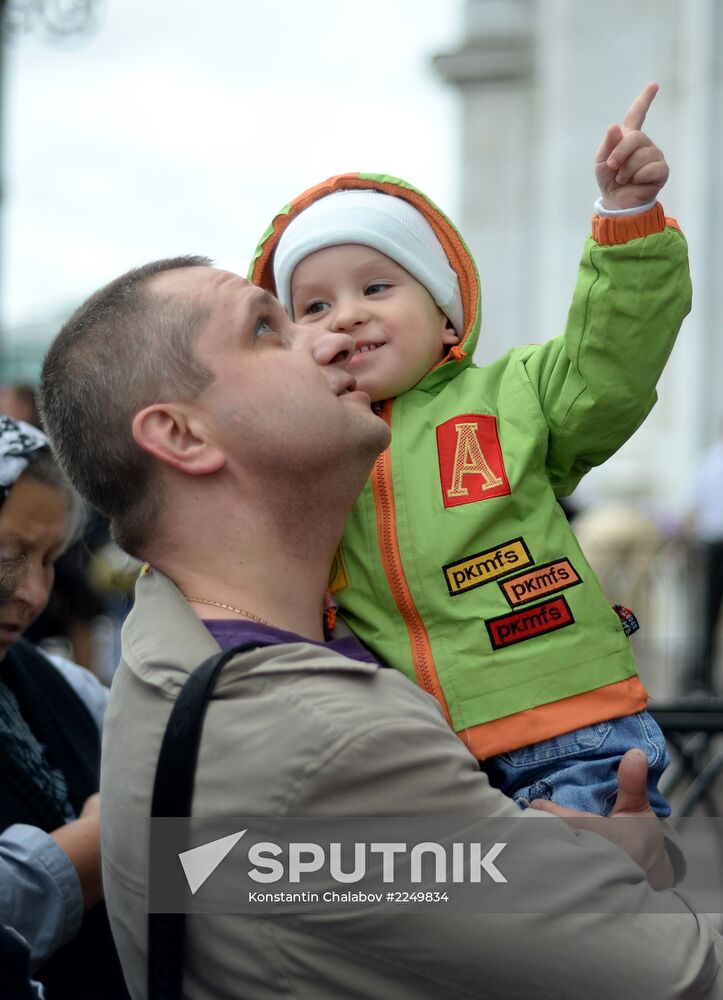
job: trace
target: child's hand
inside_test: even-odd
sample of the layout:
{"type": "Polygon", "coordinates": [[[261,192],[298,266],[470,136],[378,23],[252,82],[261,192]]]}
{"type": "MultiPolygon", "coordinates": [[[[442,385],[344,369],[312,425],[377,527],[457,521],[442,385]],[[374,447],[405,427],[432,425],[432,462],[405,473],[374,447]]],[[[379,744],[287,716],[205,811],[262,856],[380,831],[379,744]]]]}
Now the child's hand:
{"type": "Polygon", "coordinates": [[[640,129],[658,89],[657,83],[648,83],[626,113],[622,127],[618,125],[611,125],[596,155],[595,172],[602,196],[602,207],[611,210],[634,208],[654,200],[667,180],[670,171],[662,153],[640,129]]]}

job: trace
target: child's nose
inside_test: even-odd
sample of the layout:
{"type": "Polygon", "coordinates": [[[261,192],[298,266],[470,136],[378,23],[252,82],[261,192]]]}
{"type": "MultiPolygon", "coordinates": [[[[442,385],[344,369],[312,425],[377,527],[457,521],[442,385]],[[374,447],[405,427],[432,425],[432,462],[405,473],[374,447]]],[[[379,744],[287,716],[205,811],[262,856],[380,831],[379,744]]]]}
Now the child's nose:
{"type": "Polygon", "coordinates": [[[338,331],[349,332],[368,321],[369,315],[368,310],[364,301],[350,300],[344,300],[337,303],[331,318],[331,329],[338,331]]]}

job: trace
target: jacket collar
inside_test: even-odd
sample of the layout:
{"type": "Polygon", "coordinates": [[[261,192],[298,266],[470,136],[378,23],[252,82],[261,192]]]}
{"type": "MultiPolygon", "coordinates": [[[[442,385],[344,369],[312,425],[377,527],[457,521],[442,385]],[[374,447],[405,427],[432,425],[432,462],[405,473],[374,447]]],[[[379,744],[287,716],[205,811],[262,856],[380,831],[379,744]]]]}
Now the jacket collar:
{"type": "MultiPolygon", "coordinates": [[[[142,681],[160,689],[174,699],[189,676],[202,662],[220,651],[220,646],[188,604],[175,584],[159,570],[146,567],[136,584],[134,604],[122,629],[123,662],[142,681]]],[[[332,649],[306,641],[277,645],[273,659],[262,653],[254,673],[270,674],[326,671],[371,674],[379,669],[379,664],[349,659],[332,649]]],[[[224,672],[224,682],[233,682],[233,672],[224,672]]]]}

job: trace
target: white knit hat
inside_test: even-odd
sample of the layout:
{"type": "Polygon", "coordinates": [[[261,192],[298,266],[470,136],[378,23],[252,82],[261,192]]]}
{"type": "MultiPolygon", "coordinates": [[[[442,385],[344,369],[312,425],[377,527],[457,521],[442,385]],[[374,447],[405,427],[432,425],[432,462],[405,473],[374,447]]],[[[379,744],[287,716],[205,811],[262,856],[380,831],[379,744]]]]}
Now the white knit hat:
{"type": "Polygon", "coordinates": [[[404,199],[372,190],[347,190],[332,193],[311,204],[289,224],[282,235],[274,254],[274,276],[278,298],[288,312],[292,315],[291,280],[295,267],[309,255],[320,249],[345,244],[360,244],[376,249],[398,263],[425,287],[439,307],[449,318],[458,334],[463,332],[463,308],[459,282],[438,239],[429,223],[418,209],[404,199]]]}

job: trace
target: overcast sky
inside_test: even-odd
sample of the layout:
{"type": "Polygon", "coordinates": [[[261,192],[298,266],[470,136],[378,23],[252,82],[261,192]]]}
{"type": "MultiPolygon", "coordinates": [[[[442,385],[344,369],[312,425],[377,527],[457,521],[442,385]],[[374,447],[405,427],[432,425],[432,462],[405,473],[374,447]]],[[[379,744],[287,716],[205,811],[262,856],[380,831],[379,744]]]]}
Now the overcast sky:
{"type": "Polygon", "coordinates": [[[464,0],[263,0],[108,0],[99,32],[82,46],[53,48],[35,35],[5,48],[5,196],[3,226],[3,317],[8,328],[64,313],[101,283],[148,259],[188,252],[209,254],[222,266],[245,273],[254,245],[276,211],[307,186],[335,173],[361,168],[406,177],[454,215],[459,173],[459,110],[455,91],[439,80],[431,66],[432,56],[461,42],[464,0]]]}

